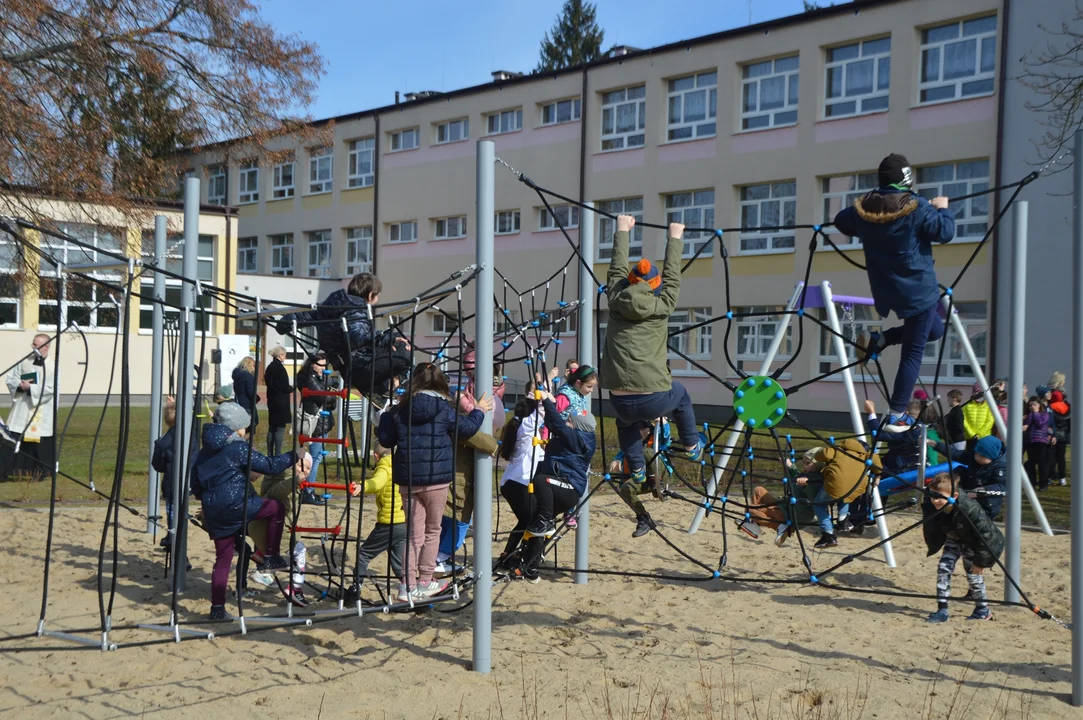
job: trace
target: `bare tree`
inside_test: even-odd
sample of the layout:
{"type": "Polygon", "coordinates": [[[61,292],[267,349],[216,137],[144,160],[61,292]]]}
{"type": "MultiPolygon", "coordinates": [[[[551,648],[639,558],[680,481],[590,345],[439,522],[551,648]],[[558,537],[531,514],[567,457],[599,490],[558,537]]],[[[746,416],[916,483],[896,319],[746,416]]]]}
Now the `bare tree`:
{"type": "Polygon", "coordinates": [[[1041,115],[1040,123],[1044,128],[1043,137],[1035,143],[1039,154],[1039,165],[1058,159],[1063,154],[1075,131],[1083,125],[1083,9],[1078,0],[1071,18],[1062,22],[1058,30],[1042,27],[1050,36],[1042,50],[1022,57],[1023,70],[1018,80],[1038,95],[1039,100],[1026,103],[1027,108],[1041,115]]]}

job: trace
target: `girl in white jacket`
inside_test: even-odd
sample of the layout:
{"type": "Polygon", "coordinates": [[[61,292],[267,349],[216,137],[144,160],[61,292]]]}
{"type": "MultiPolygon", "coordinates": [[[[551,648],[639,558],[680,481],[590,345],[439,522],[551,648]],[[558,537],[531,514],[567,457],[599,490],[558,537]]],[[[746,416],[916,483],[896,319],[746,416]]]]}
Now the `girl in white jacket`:
{"type": "Polygon", "coordinates": [[[544,458],[545,451],[542,442],[548,434],[544,426],[544,410],[541,403],[533,398],[533,388],[530,384],[524,398],[517,403],[513,415],[504,426],[501,445],[501,457],[508,462],[500,481],[500,491],[518,520],[498,561],[498,568],[516,550],[522,539],[523,533],[534,515],[533,496],[529,491],[529,485],[536,469],[544,458]]]}

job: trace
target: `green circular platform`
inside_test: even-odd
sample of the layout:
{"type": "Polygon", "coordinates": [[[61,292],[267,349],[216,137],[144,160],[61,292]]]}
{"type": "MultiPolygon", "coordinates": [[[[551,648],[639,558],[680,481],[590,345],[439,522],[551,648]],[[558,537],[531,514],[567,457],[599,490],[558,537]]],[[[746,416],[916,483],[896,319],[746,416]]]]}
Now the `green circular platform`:
{"type": "Polygon", "coordinates": [[[753,376],[742,381],[734,393],[733,407],[739,419],[747,426],[753,428],[769,428],[778,424],[785,416],[787,409],[787,394],[777,381],[765,376],[753,376]]]}

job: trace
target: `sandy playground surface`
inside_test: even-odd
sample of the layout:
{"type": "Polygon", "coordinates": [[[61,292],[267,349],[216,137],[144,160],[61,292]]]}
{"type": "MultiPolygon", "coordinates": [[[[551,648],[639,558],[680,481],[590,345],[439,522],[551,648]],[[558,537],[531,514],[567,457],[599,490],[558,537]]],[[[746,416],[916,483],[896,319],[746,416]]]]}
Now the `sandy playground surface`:
{"type": "MultiPolygon", "coordinates": [[[[17,638],[0,641],[0,717],[210,717],[214,712],[233,718],[941,718],[1081,718],[1069,705],[1070,633],[1021,609],[996,609],[992,623],[963,622],[971,607],[955,604],[948,625],[930,626],[922,621],[932,608],[930,601],[833,592],[808,586],[693,583],[594,576],[587,586],[575,586],[568,575],[548,573],[540,584],[504,583],[494,589],[493,672],[488,677],[470,672],[472,608],[459,613],[374,614],[291,630],[133,647],[123,645],[163,637],[143,631],[114,632],[121,649],[108,655],[45,638],[17,638]]],[[[47,627],[57,630],[95,626],[99,620],[94,575],[104,507],[63,509],[58,515],[47,627]]],[[[40,603],[47,514],[40,510],[0,510],[0,574],[8,581],[0,638],[34,632],[40,603]]],[[[592,560],[594,567],[642,572],[699,573],[652,535],[633,541],[627,507],[609,492],[592,502],[592,560]]],[[[138,519],[121,512],[120,579],[113,624],[168,621],[168,595],[160,559],[138,519]]],[[[927,558],[918,531],[895,542],[899,568],[889,571],[878,551],[834,574],[838,584],[933,592],[936,558],[927,558]]],[[[1068,620],[1069,536],[1024,535],[1024,587],[1036,602],[1068,620]]],[[[729,571],[789,577],[801,575],[799,550],[793,541],[782,550],[730,533],[729,571]]],[[[691,515],[690,506],[673,501],[649,506],[673,542],[707,563],[716,562],[722,545],[716,516],[695,537],[682,533],[691,515]]],[[[201,619],[208,610],[212,545],[196,534],[183,615],[201,619]]],[[[839,548],[812,556],[814,567],[823,568],[873,541],[844,538],[839,548]]],[[[268,591],[255,601],[251,614],[280,612],[283,604],[268,591]]],[[[1002,576],[991,573],[991,597],[1002,597],[1002,576]]],[[[571,539],[561,549],[561,563],[571,562],[571,539]]],[[[965,592],[965,576],[955,575],[955,595],[965,592]]],[[[303,523],[323,512],[307,506],[303,523]]]]}

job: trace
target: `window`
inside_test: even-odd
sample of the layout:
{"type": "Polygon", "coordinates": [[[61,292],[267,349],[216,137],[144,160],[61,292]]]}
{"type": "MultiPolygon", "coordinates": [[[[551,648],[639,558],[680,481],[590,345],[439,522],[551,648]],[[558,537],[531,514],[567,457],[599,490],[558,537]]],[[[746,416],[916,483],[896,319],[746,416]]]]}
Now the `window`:
{"type": "Polygon", "coordinates": [[[454,319],[438,312],[431,315],[432,319],[432,335],[452,335],[458,332],[458,324],[454,319]]]}
{"type": "MultiPolygon", "coordinates": [[[[66,297],[62,305],[63,317],[58,319],[56,271],[51,263],[43,260],[40,264],[39,303],[39,329],[49,329],[72,321],[85,329],[117,329],[119,325],[119,307],[109,300],[109,290],[87,279],[70,275],[64,278],[66,297]]],[[[59,224],[60,231],[96,248],[116,253],[121,252],[121,238],[125,235],[122,230],[79,224],[59,224]]],[[[107,259],[105,255],[64,240],[42,233],[41,248],[47,255],[67,264],[96,262],[107,259]]],[[[91,277],[116,284],[121,282],[120,274],[113,272],[90,272],[91,277]]]]}
{"type": "Polygon", "coordinates": [[[359,140],[351,141],[349,145],[348,168],[347,187],[352,188],[370,187],[374,184],[373,158],[374,152],[374,138],[366,138],[359,140]]]}
{"type": "Polygon", "coordinates": [[[315,194],[331,192],[333,184],[333,152],[331,147],[312,149],[309,159],[310,178],[309,183],[309,194],[315,194]]]}
{"type": "Polygon", "coordinates": [[[507,110],[486,115],[486,119],[487,135],[500,134],[522,130],[522,109],[521,109],[507,110]]]}
{"type": "MultiPolygon", "coordinates": [[[[832,223],[836,214],[844,208],[852,206],[854,202],[868,192],[878,187],[878,175],[875,172],[825,178],[822,179],[822,200],[823,208],[822,223],[827,224],[832,223]]],[[[840,248],[862,246],[859,238],[851,238],[840,233],[832,227],[824,228],[823,232],[832,235],[831,240],[840,248]]]]}
{"type": "Polygon", "coordinates": [[[327,278],[332,277],[332,246],[330,230],[320,230],[307,233],[308,267],[307,273],[308,277],[320,277],[327,278]]]}
{"type": "Polygon", "coordinates": [[[890,37],[832,48],[827,51],[825,116],[830,118],[850,116],[887,110],[889,102],[890,60],[890,37]]]}
{"type": "MultiPolygon", "coordinates": [[[[498,306],[494,311],[494,334],[500,336],[504,336],[515,331],[519,324],[519,312],[516,310],[508,310],[498,306]]],[[[503,337],[497,337],[496,340],[503,340],[503,337]]]]}
{"type": "Polygon", "coordinates": [[[439,240],[461,238],[465,237],[467,233],[466,216],[456,216],[458,217],[443,218],[435,221],[435,228],[434,239],[439,240]]]}
{"type": "MultiPolygon", "coordinates": [[[[988,330],[987,308],[985,302],[955,302],[953,306],[966,331],[967,336],[982,369],[986,369],[988,330]]],[[[944,361],[940,371],[940,380],[964,382],[969,385],[975,379],[973,369],[967,360],[958,334],[951,328],[948,333],[950,344],[944,355],[944,361]]],[[[937,374],[940,346],[943,340],[927,343],[920,372],[923,381],[931,382],[937,374]]]]}
{"type": "Polygon", "coordinates": [[[515,210],[497,212],[495,216],[495,234],[500,235],[515,234],[520,232],[520,211],[515,210]]]}
{"type": "MultiPolygon", "coordinates": [[[[643,220],[642,210],[643,202],[643,197],[636,197],[613,200],[603,201],[598,204],[599,211],[617,215],[632,215],[638,221],[629,238],[629,261],[638,261],[642,256],[642,228],[640,224],[643,220]]],[[[616,231],[616,221],[604,216],[599,216],[599,227],[597,241],[597,258],[599,262],[611,260],[612,256],[614,236],[616,231]]]]}
{"type": "Polygon", "coordinates": [[[371,272],[372,266],[372,251],[373,229],[370,225],[361,227],[349,228],[346,232],[347,241],[346,246],[346,271],[349,276],[364,272],[371,272]]]}
{"type": "Polygon", "coordinates": [[[920,100],[923,104],[991,94],[994,90],[997,20],[996,16],[986,16],[922,30],[920,100]]]}
{"type": "Polygon", "coordinates": [[[675,350],[697,361],[709,360],[711,356],[713,325],[703,325],[687,332],[681,332],[690,326],[711,319],[711,308],[677,309],[670,317],[668,328],[670,335],[668,342],[670,350],[668,356],[671,370],[676,373],[703,373],[694,364],[680,355],[675,350]],[[681,334],[672,335],[674,331],[681,334]]]}
{"type": "Polygon", "coordinates": [[[295,191],[294,178],[295,166],[295,162],[289,161],[275,166],[273,170],[273,178],[272,199],[278,199],[293,198],[295,191]]]}
{"type": "Polygon", "coordinates": [[[237,269],[238,273],[254,273],[258,272],[258,237],[246,237],[238,239],[238,252],[237,269]]]}
{"type": "Polygon", "coordinates": [[[545,208],[539,209],[539,230],[543,231],[554,230],[562,227],[566,229],[573,228],[577,228],[579,224],[579,209],[577,206],[563,205],[552,205],[553,212],[552,214],[545,208]]]}
{"type": "Polygon", "coordinates": [[[717,85],[717,72],[711,71],[668,81],[668,140],[672,141],[714,136],[716,131],[717,85]]]}
{"type": "MultiPolygon", "coordinates": [[[[735,321],[737,333],[737,351],[735,360],[738,369],[745,371],[758,371],[760,363],[766,358],[769,347],[778,329],[782,316],[778,314],[783,308],[777,307],[752,306],[743,308],[734,308],[735,316],[750,315],[754,317],[740,317],[735,321]],[[747,362],[755,365],[746,367],[747,362]]],[[[779,348],[777,358],[788,358],[792,352],[792,340],[793,322],[787,325],[786,335],[779,348]]]]}
{"type": "Polygon", "coordinates": [[[782,229],[794,227],[796,215],[796,181],[783,182],[742,187],[740,192],[741,224],[743,228],[763,228],[759,230],[750,230],[742,232],[740,238],[740,248],[742,253],[765,251],[792,250],[795,246],[795,235],[793,231],[782,229]]]}
{"type": "MultiPolygon", "coordinates": [[[[924,197],[931,198],[938,196],[959,197],[988,190],[990,165],[988,159],[923,167],[917,168],[917,184],[915,190],[924,197]]],[[[949,207],[956,217],[956,240],[966,239],[979,240],[983,238],[989,226],[989,195],[984,195],[966,200],[951,203],[949,207]]]]}
{"type": "Polygon", "coordinates": [[[406,221],[408,222],[395,223],[389,224],[389,243],[408,243],[417,241],[417,221],[406,221]]]}
{"type": "MultiPolygon", "coordinates": [[[[861,332],[880,332],[884,324],[872,306],[862,305],[836,304],[836,313],[838,317],[843,338],[847,365],[857,360],[855,344],[858,336],[861,332]]],[[[835,352],[834,335],[821,325],[820,332],[819,361],[819,373],[824,374],[837,370],[840,366],[835,352]]],[[[827,323],[826,311],[820,310],[820,319],[827,323]]],[[[853,367],[852,372],[865,372],[862,367],[853,367]]],[[[873,376],[870,371],[869,378],[873,376]]]]}
{"type": "Polygon", "coordinates": [[[541,125],[552,125],[576,121],[580,120],[581,114],[581,102],[579,98],[552,102],[542,105],[541,112],[541,125]]]}
{"type": "Polygon", "coordinates": [[[460,119],[437,124],[436,144],[442,144],[461,141],[469,138],[469,123],[467,119],[460,119]]]}
{"type": "Polygon", "coordinates": [[[21,318],[21,306],[22,284],[17,278],[17,274],[23,269],[23,252],[21,247],[11,235],[0,231],[0,328],[16,328],[20,326],[21,318]]]}
{"type": "MultiPolygon", "coordinates": [[[[665,201],[667,223],[681,223],[690,228],[709,228],[714,226],[714,210],[715,194],[713,189],[667,195],[665,201]]],[[[682,258],[691,258],[702,246],[708,242],[711,235],[705,232],[690,232],[686,230],[683,237],[684,243],[682,258]]]]}
{"type": "Polygon", "coordinates": [[[290,276],[294,275],[294,246],[292,233],[270,235],[270,241],[272,253],[271,271],[273,275],[290,276]]]}
{"type": "Polygon", "coordinates": [[[617,150],[643,146],[645,141],[645,86],[638,86],[602,93],[601,150],[617,150]]]}
{"type": "Polygon", "coordinates": [[[397,152],[419,148],[419,128],[409,128],[390,133],[390,152],[397,152]]]}
{"type": "Polygon", "coordinates": [[[793,125],[797,122],[799,79],[798,69],[799,59],[797,55],[789,57],[743,65],[742,129],[747,130],[793,125]]]}
{"type": "MultiPolygon", "coordinates": [[[[201,234],[198,239],[197,252],[198,277],[201,281],[215,282],[215,236],[201,234]]],[[[153,330],[154,290],[154,280],[148,272],[140,282],[139,291],[139,330],[153,330]]],[[[177,308],[184,304],[185,296],[182,281],[167,277],[165,283],[166,287],[164,300],[170,305],[163,305],[163,314],[166,321],[179,318],[181,311],[177,308]]],[[[167,239],[167,251],[164,267],[168,270],[181,273],[183,263],[183,233],[171,233],[167,239]]],[[[142,257],[147,261],[154,262],[154,232],[145,231],[142,240],[142,257]]],[[[197,331],[206,332],[213,327],[213,315],[198,313],[195,315],[197,331]]],[[[214,311],[215,300],[207,293],[198,297],[199,307],[214,311]]]]}
{"type": "Polygon", "coordinates": [[[575,334],[578,332],[578,311],[574,309],[570,310],[562,309],[547,309],[543,311],[546,315],[545,319],[541,318],[539,313],[532,319],[538,322],[540,331],[543,336],[575,334]]]}
{"type": "Polygon", "coordinates": [[[226,194],[227,179],[225,167],[221,165],[217,165],[208,169],[208,183],[207,200],[208,204],[226,205],[226,194]]]}
{"type": "Polygon", "coordinates": [[[247,161],[240,166],[239,176],[238,199],[239,204],[247,204],[259,202],[259,168],[256,161],[247,161]]]}

